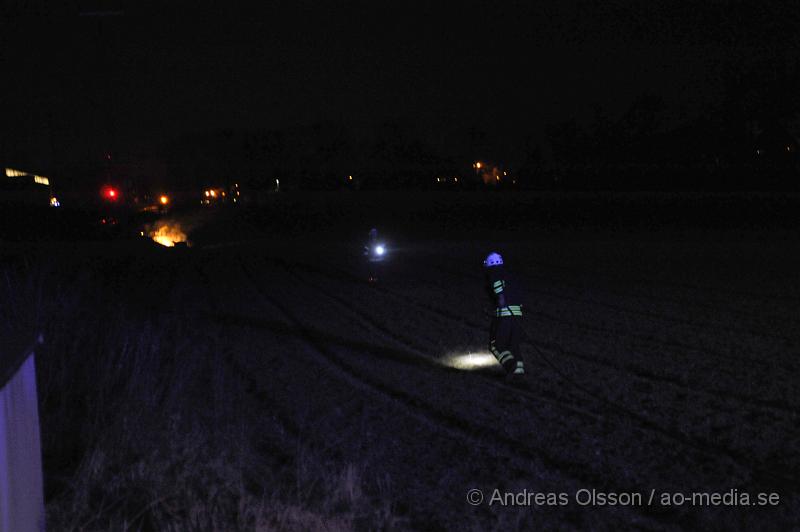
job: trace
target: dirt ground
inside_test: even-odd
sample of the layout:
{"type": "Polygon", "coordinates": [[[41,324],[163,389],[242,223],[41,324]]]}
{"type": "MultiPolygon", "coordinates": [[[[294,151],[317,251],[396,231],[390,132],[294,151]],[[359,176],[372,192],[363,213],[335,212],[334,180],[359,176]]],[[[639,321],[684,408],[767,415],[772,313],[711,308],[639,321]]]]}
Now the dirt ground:
{"type": "Polygon", "coordinates": [[[124,522],[136,529],[345,529],[488,530],[543,529],[788,529],[800,526],[799,368],[800,260],[795,234],[748,229],[682,231],[551,229],[473,236],[466,230],[443,237],[388,224],[380,228],[389,252],[377,283],[367,284],[361,239],[353,232],[289,236],[207,232],[186,250],[138,244],[111,253],[109,245],[92,245],[64,282],[64,293],[83,291],[72,306],[84,309],[48,332],[62,348],[49,347],[41,357],[44,447],[49,520],[65,528],[94,529],[124,522]],[[483,288],[482,260],[490,250],[501,252],[523,298],[527,386],[510,387],[487,354],[489,302],[483,288]],[[136,323],[150,347],[114,357],[136,343],[127,336],[87,349],[100,335],[96,329],[81,334],[74,323],[107,308],[102,327],[136,323]],[[85,398],[80,414],[114,430],[84,429],[80,441],[69,448],[64,441],[76,425],[63,426],[68,393],[85,398]],[[75,494],[93,482],[124,499],[142,491],[130,505],[91,506],[75,494]],[[196,491],[192,510],[168,488],[171,484],[196,491]],[[84,375],[85,385],[67,393],[77,371],[96,363],[101,369],[84,375]],[[221,522],[205,516],[210,507],[223,508],[221,522]],[[162,458],[165,464],[151,480],[147,474],[162,458]],[[336,492],[332,500],[307,493],[336,492]],[[106,302],[90,311],[86,301],[106,302]],[[64,361],[80,355],[83,366],[64,361]],[[265,514],[250,515],[253,503],[265,514]],[[104,403],[106,417],[93,413],[104,403]]]}
{"type": "Polygon", "coordinates": [[[366,475],[391,481],[393,497],[412,528],[470,529],[531,527],[686,528],[797,526],[799,498],[794,483],[798,473],[798,332],[792,325],[800,311],[800,290],[796,283],[797,254],[782,243],[727,241],[666,242],[631,239],[421,243],[394,247],[377,286],[365,283],[353,246],[333,243],[310,246],[245,244],[210,253],[199,252],[202,273],[217,287],[208,286],[208,315],[245,338],[232,356],[270,398],[264,409],[277,412],[280,431],[303,430],[296,435],[308,444],[334,450],[343,462],[363,462],[366,475]],[[524,354],[528,363],[527,390],[505,385],[496,366],[464,369],[460,363],[486,354],[488,304],[482,291],[481,258],[491,249],[502,251],[525,297],[524,354]],[[560,504],[502,505],[498,493],[558,493],[560,504]],[[616,495],[633,494],[631,506],[602,504],[616,495]],[[470,489],[481,489],[485,502],[473,507],[466,501],[470,489]],[[717,493],[734,502],[710,504],[702,497],[717,493]],[[756,507],[757,498],[774,494],[779,503],[756,507]],[[608,495],[605,501],[585,500],[591,490],[608,495]]]}

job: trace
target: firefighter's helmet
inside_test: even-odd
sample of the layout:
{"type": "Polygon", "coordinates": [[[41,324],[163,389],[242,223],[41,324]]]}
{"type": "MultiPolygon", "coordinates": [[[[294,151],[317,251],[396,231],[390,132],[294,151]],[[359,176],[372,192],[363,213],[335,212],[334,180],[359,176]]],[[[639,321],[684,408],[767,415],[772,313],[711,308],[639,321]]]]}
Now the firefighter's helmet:
{"type": "Polygon", "coordinates": [[[484,266],[489,267],[501,265],[503,264],[503,259],[501,255],[495,252],[491,252],[484,261],[484,266]]]}

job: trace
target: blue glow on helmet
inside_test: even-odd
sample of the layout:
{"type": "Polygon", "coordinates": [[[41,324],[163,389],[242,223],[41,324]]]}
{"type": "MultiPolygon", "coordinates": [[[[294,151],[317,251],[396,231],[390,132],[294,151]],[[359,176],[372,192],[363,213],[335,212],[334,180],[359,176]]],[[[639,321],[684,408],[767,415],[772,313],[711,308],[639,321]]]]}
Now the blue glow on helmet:
{"type": "Polygon", "coordinates": [[[493,252],[488,255],[484,261],[484,267],[490,267],[494,266],[503,265],[503,259],[501,255],[495,252],[493,252]]]}

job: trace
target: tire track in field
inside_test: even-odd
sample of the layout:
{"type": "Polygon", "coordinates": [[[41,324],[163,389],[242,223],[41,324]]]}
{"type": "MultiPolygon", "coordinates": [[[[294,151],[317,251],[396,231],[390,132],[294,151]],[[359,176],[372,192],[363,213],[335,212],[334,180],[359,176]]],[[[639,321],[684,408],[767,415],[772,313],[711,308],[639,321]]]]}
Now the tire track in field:
{"type": "MultiPolygon", "coordinates": [[[[561,476],[565,476],[572,481],[609,486],[609,479],[587,470],[585,463],[573,462],[554,456],[539,448],[531,449],[522,442],[497,431],[496,427],[488,427],[444,411],[434,404],[397,388],[388,386],[358,370],[355,365],[347,362],[319,341],[314,340],[315,335],[311,334],[291,310],[268,293],[258,279],[248,267],[242,264],[240,266],[263,300],[280,313],[288,318],[303,336],[312,351],[319,354],[315,357],[330,373],[335,374],[344,382],[354,388],[378,397],[406,412],[409,417],[423,423],[435,431],[440,431],[474,445],[484,445],[488,440],[496,451],[499,443],[502,448],[502,455],[513,459],[521,455],[531,462],[541,464],[561,476]]],[[[634,508],[627,508],[640,515],[660,520],[664,518],[664,514],[653,515],[645,511],[634,508]]],[[[689,519],[693,523],[695,516],[676,516],[681,520],[689,519]]],[[[676,517],[672,512],[668,511],[672,517],[676,517]]]]}
{"type": "MultiPolygon", "coordinates": [[[[633,411],[607,399],[596,391],[583,389],[584,393],[612,408],[615,413],[632,419],[638,422],[640,426],[669,439],[704,454],[706,458],[716,458],[718,454],[725,455],[746,471],[752,471],[752,467],[745,465],[754,462],[752,458],[726,447],[705,442],[676,431],[664,429],[661,425],[633,411]]],[[[313,285],[314,290],[337,302],[340,307],[358,315],[360,320],[366,321],[374,327],[388,336],[398,341],[406,343],[406,341],[380,325],[369,314],[351,308],[347,303],[318,285],[313,285]]],[[[541,400],[537,395],[509,386],[504,386],[507,390],[534,400],[541,400]]],[[[600,416],[579,408],[574,412],[593,417],[593,421],[601,421],[600,416]]],[[[276,263],[281,264],[288,272],[292,274],[285,261],[275,259],[276,263]]],[[[562,402],[556,402],[562,408],[566,406],[571,409],[578,408],[571,404],[562,402]]],[[[573,355],[592,363],[591,358],[578,354],[573,355]]],[[[308,284],[308,281],[294,274],[296,278],[308,284]]],[[[621,372],[625,373],[624,369],[615,367],[621,372]]],[[[787,480],[780,476],[781,480],[787,480]]],[[[563,351],[559,345],[559,350],[563,351]]]]}
{"type": "MultiPolygon", "coordinates": [[[[723,402],[733,399],[749,407],[756,405],[764,409],[776,411],[793,416],[797,413],[796,409],[773,400],[765,400],[757,396],[728,391],[724,392],[690,387],[675,377],[659,375],[634,363],[624,365],[614,362],[603,356],[599,358],[569,350],[565,350],[559,346],[563,353],[591,365],[634,376],[647,381],[664,384],[692,394],[704,395],[723,402]]],[[[446,319],[464,328],[473,329],[480,325],[433,304],[420,302],[412,297],[374,285],[372,288],[384,294],[413,305],[427,312],[446,319]]],[[[672,348],[680,348],[680,345],[639,336],[624,332],[617,332],[598,327],[575,323],[538,311],[529,311],[529,314],[537,315],[556,322],[597,333],[604,333],[612,337],[628,336],[644,342],[672,348]]],[[[291,263],[293,267],[323,276],[332,280],[346,280],[353,283],[363,284],[356,277],[344,271],[333,268],[339,275],[335,276],[323,270],[304,263],[291,263]]],[[[691,349],[704,354],[713,354],[701,348],[691,349]]],[[[528,334],[528,340],[522,342],[536,345],[528,334]]],[[[552,351],[553,345],[540,344],[547,349],[552,351]]],[[[743,358],[744,362],[753,363],[753,359],[743,358]]],[[[757,361],[764,365],[763,361],[757,361]]]]}
{"type": "MultiPolygon", "coordinates": [[[[724,401],[731,399],[749,407],[755,405],[767,410],[771,410],[794,416],[798,410],[791,405],[774,399],[765,399],[760,396],[728,390],[700,389],[694,388],[683,382],[676,376],[658,374],[634,361],[627,363],[618,363],[606,356],[594,356],[559,347],[562,353],[591,365],[598,366],[633,375],[645,380],[666,384],[689,392],[708,396],[724,401]]],[[[723,355],[711,350],[692,346],[681,342],[661,340],[627,332],[570,321],[540,310],[527,310],[527,316],[534,316],[555,323],[593,334],[613,338],[628,337],[643,343],[667,348],[672,352],[677,351],[681,357],[691,360],[682,350],[694,351],[700,354],[709,355],[726,361],[733,360],[739,362],[769,368],[773,365],[765,360],[723,355]]],[[[471,328],[479,325],[464,318],[456,316],[446,310],[429,303],[423,303],[393,291],[385,290],[385,293],[416,305],[423,310],[440,315],[455,323],[471,328]]],[[[736,376],[724,366],[720,368],[732,378],[736,376]]],[[[528,340],[522,342],[536,344],[527,331],[528,340]]],[[[552,351],[553,346],[542,342],[542,345],[552,351]]]]}
{"type": "MultiPolygon", "coordinates": [[[[700,453],[707,460],[719,460],[719,455],[725,456],[738,465],[741,470],[753,473],[753,468],[744,464],[754,462],[751,458],[729,448],[722,446],[708,443],[689,436],[681,432],[664,429],[661,425],[590,390],[583,389],[582,391],[602,403],[608,406],[618,415],[632,419],[638,422],[640,427],[660,436],[664,436],[673,441],[700,453]]],[[[403,340],[384,328],[377,326],[377,322],[366,313],[352,309],[347,303],[326,291],[318,285],[313,285],[314,290],[337,302],[340,307],[358,315],[359,319],[363,319],[389,336],[403,342],[403,340]]],[[[594,422],[602,422],[602,417],[562,401],[558,402],[556,396],[552,395],[561,408],[566,407],[575,413],[590,416],[594,422]]],[[[528,392],[506,385],[504,388],[513,393],[525,396],[536,401],[541,401],[540,397],[528,392]]],[[[291,275],[291,272],[284,260],[276,259],[291,275]]],[[[308,281],[299,277],[295,273],[295,278],[308,285],[308,281]]],[[[499,384],[489,380],[491,384],[499,384]]],[[[782,476],[780,480],[785,480],[782,476]]]]}
{"type": "MultiPolygon", "coordinates": [[[[765,409],[779,411],[786,414],[795,415],[797,411],[793,406],[774,399],[764,399],[760,396],[727,390],[721,391],[709,389],[697,389],[684,384],[678,377],[660,375],[634,362],[623,364],[616,363],[604,356],[600,358],[565,349],[563,352],[574,358],[580,359],[589,364],[606,367],[633,374],[641,378],[671,385],[695,393],[699,393],[723,400],[732,398],[745,405],[757,405],[765,409]]],[[[528,315],[535,316],[576,329],[612,338],[628,337],[643,343],[666,348],[673,352],[677,351],[682,357],[691,360],[683,351],[692,351],[727,361],[733,360],[748,364],[769,368],[774,364],[762,359],[725,355],[704,347],[698,347],[680,342],[657,339],[630,332],[570,321],[540,310],[529,310],[528,315]]],[[[476,327],[480,325],[433,304],[420,302],[408,296],[383,288],[383,292],[448,319],[465,327],[476,327]]],[[[736,377],[724,365],[722,369],[731,377],[736,377]]]]}
{"type": "MultiPolygon", "coordinates": [[[[713,349],[702,346],[695,346],[674,340],[666,340],[654,338],[631,332],[590,325],[566,320],[541,311],[537,311],[542,317],[578,328],[595,332],[601,332],[609,335],[630,337],[649,344],[657,345],[672,349],[676,348],[693,351],[716,358],[727,361],[733,360],[749,364],[765,366],[770,364],[762,359],[758,359],[721,353],[713,349]]],[[[434,305],[429,305],[432,311],[471,327],[477,326],[475,323],[434,305]]],[[[357,282],[358,278],[342,269],[335,266],[328,265],[329,269],[337,272],[341,278],[346,279],[352,282],[357,282]]],[[[333,278],[329,271],[323,271],[308,264],[302,263],[297,265],[315,272],[333,278]]],[[[383,292],[413,303],[418,303],[404,294],[398,294],[397,292],[381,289],[383,292]]],[[[448,269],[447,270],[455,275],[472,280],[478,279],[473,275],[448,269]]],[[[573,298],[576,302],[591,304],[591,302],[573,298]]],[[[559,300],[559,295],[545,294],[559,300]]]]}
{"type": "MultiPolygon", "coordinates": [[[[274,386],[278,381],[283,383],[284,402],[276,399],[268,389],[266,381],[257,377],[269,373],[270,369],[254,371],[239,364],[235,358],[228,356],[225,361],[253,394],[254,398],[261,404],[268,407],[272,415],[272,419],[286,436],[287,441],[283,438],[276,442],[274,436],[262,441],[257,451],[268,454],[279,454],[283,465],[295,463],[298,445],[308,446],[328,459],[341,460],[341,451],[337,449],[338,439],[317,430],[302,430],[294,420],[294,411],[282,409],[291,407],[284,403],[292,404],[292,394],[299,391],[288,388],[285,380],[269,381],[274,386]]],[[[219,295],[220,287],[197,265],[196,270],[200,273],[208,290],[208,299],[204,305],[210,310],[202,317],[211,322],[219,324],[231,332],[234,328],[256,330],[263,334],[263,323],[259,320],[249,320],[238,314],[225,312],[220,301],[226,297],[231,299],[231,294],[219,295]]],[[[290,337],[299,342],[308,343],[300,337],[301,330],[289,323],[285,324],[272,322],[266,335],[272,340],[272,335],[290,337]]],[[[359,407],[355,410],[367,412],[373,408],[364,396],[356,395],[359,407]]],[[[281,370],[291,377],[297,369],[302,369],[304,363],[295,368],[281,370]]],[[[243,274],[237,277],[242,280],[242,284],[252,285],[243,274]]],[[[345,434],[339,438],[347,438],[345,434]]],[[[227,276],[232,272],[226,271],[227,276]]]]}
{"type": "MultiPolygon", "coordinates": [[[[667,385],[691,393],[709,396],[723,402],[732,399],[748,407],[755,405],[764,409],[775,411],[795,417],[798,410],[791,405],[775,400],[728,390],[697,389],[686,384],[674,376],[658,374],[634,362],[620,364],[605,356],[594,356],[563,348],[557,344],[541,342],[540,345],[552,351],[556,345],[560,352],[587,364],[616,371],[620,373],[632,375],[644,380],[667,385]]],[[[526,310],[527,315],[540,317],[549,321],[595,334],[615,338],[626,336],[648,344],[660,345],[672,350],[681,348],[712,356],[716,353],[701,348],[686,346],[678,342],[668,342],[645,337],[635,334],[574,322],[537,310],[526,310]]],[[[432,304],[424,303],[386,289],[384,293],[399,298],[428,312],[443,316],[449,320],[466,328],[471,328],[479,326],[464,318],[455,316],[451,313],[432,304]]],[[[719,358],[770,367],[769,362],[740,357],[729,357],[718,354],[719,358]]],[[[527,339],[523,343],[537,344],[526,330],[527,339]]]]}
{"type": "MultiPolygon", "coordinates": [[[[391,359],[397,362],[408,364],[416,361],[426,365],[434,364],[443,369],[452,370],[440,364],[436,359],[425,353],[423,345],[417,344],[387,328],[368,313],[355,309],[345,301],[322,287],[295,273],[286,261],[274,258],[273,262],[283,268],[286,273],[308,286],[312,286],[316,292],[323,295],[345,311],[356,315],[361,322],[369,323],[370,327],[384,337],[400,344],[406,351],[402,353],[390,354],[391,359]]],[[[508,392],[525,397],[529,400],[539,403],[546,402],[568,410],[577,416],[597,422],[602,418],[596,414],[571,403],[565,403],[553,394],[549,394],[545,396],[535,394],[529,391],[512,386],[500,381],[475,372],[476,376],[488,384],[508,392]]]]}
{"type": "MultiPolygon", "coordinates": [[[[754,359],[746,357],[720,353],[713,349],[693,345],[674,340],[665,340],[651,337],[628,331],[592,325],[581,322],[571,321],[540,310],[529,310],[528,315],[533,314],[554,322],[574,328],[613,337],[629,337],[647,343],[667,348],[692,351],[727,361],[733,360],[744,363],[765,366],[769,367],[770,363],[762,359],[754,359]]],[[[429,310],[470,327],[475,327],[479,325],[436,305],[420,302],[403,294],[388,290],[384,290],[384,292],[412,303],[425,307],[429,310]]]]}
{"type": "MultiPolygon", "coordinates": [[[[461,441],[469,441],[475,447],[490,447],[497,452],[496,446],[486,442],[497,443],[496,429],[471,424],[460,418],[451,418],[445,413],[428,414],[429,405],[416,399],[385,387],[357,373],[333,354],[315,342],[303,341],[331,362],[325,365],[327,372],[345,384],[368,393],[379,396],[382,400],[394,405],[411,420],[421,421],[433,433],[455,436],[461,441]]],[[[520,446],[519,441],[507,440],[499,456],[516,460],[527,460],[537,465],[532,469],[523,468],[522,471],[538,471],[543,464],[551,473],[551,477],[584,483],[588,482],[586,476],[576,476],[575,472],[582,469],[574,464],[564,461],[550,462],[547,455],[521,453],[515,448],[520,446]]],[[[271,298],[248,268],[241,266],[242,270],[259,293],[264,298],[283,316],[289,316],[286,308],[277,307],[275,299],[271,298]]],[[[306,331],[293,315],[290,320],[295,331],[295,337],[304,338],[313,338],[314,334],[304,334],[306,331]]],[[[642,518],[656,522],[664,519],[664,515],[657,514],[653,516],[639,512],[642,518]]],[[[624,522],[631,522],[623,516],[631,510],[624,508],[614,511],[620,511],[616,517],[624,522]]],[[[603,477],[592,477],[590,481],[598,485],[609,484],[603,477]]],[[[510,471],[521,471],[518,466],[510,466],[510,471]]],[[[212,307],[218,310],[219,304],[215,302],[212,307]]],[[[319,357],[313,357],[314,362],[320,362],[319,357]]],[[[313,439],[321,439],[311,435],[313,439]]]]}
{"type": "MultiPolygon", "coordinates": [[[[283,440],[276,440],[274,434],[286,435],[290,439],[296,441],[300,440],[300,429],[292,420],[280,414],[280,410],[269,392],[255,377],[256,373],[247,370],[239,363],[231,350],[225,349],[223,353],[223,362],[232,369],[235,375],[245,386],[245,392],[249,393],[260,404],[269,406],[272,414],[271,420],[277,431],[269,431],[270,438],[260,439],[261,449],[266,446],[271,454],[276,456],[284,463],[291,463],[294,457],[295,445],[289,445],[283,440]]],[[[219,294],[219,287],[208,274],[206,270],[209,261],[198,261],[193,264],[191,268],[185,268],[185,271],[191,271],[198,276],[201,286],[206,287],[203,291],[205,298],[200,298],[201,304],[206,307],[206,313],[200,313],[200,318],[217,323],[221,321],[218,317],[222,314],[221,298],[219,294]]],[[[230,338],[231,334],[228,328],[222,327],[222,334],[230,338]]]]}
{"type": "MultiPolygon", "coordinates": [[[[695,393],[699,393],[720,399],[732,398],[748,406],[755,404],[763,408],[774,410],[794,415],[797,409],[776,400],[764,399],[759,396],[728,391],[698,390],[685,384],[677,377],[658,375],[634,362],[622,365],[611,361],[606,357],[599,358],[563,349],[566,354],[593,365],[607,367],[619,371],[631,373],[644,379],[667,384],[695,393]]],[[[594,326],[567,320],[539,310],[528,311],[529,315],[538,316],[553,322],[613,338],[628,337],[648,344],[661,346],[674,350],[690,350],[727,361],[732,360],[764,367],[771,367],[770,363],[761,359],[724,355],[703,347],[696,347],[681,342],[661,340],[629,332],[594,326]]],[[[443,316],[463,326],[472,328],[480,326],[473,322],[430,303],[422,303],[408,296],[386,289],[380,289],[385,293],[415,305],[432,313],[443,316]]],[[[326,273],[312,268],[307,268],[322,275],[326,273]]],[[[728,373],[732,378],[736,375],[728,373]]],[[[688,357],[681,353],[684,358],[688,357]]]]}

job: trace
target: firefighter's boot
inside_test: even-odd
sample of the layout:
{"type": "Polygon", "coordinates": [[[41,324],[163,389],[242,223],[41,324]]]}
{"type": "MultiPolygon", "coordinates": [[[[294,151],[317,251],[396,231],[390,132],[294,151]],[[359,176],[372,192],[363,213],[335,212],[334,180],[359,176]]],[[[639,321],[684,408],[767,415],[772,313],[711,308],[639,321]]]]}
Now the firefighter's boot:
{"type": "Polygon", "coordinates": [[[507,379],[509,383],[518,386],[525,386],[527,382],[526,377],[524,366],[524,362],[521,360],[515,360],[514,365],[511,371],[507,375],[507,379]]]}
{"type": "Polygon", "coordinates": [[[513,373],[516,367],[516,360],[513,356],[510,351],[504,351],[500,352],[495,352],[495,355],[498,361],[504,369],[507,375],[509,375],[513,373]]]}

